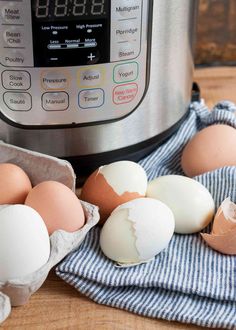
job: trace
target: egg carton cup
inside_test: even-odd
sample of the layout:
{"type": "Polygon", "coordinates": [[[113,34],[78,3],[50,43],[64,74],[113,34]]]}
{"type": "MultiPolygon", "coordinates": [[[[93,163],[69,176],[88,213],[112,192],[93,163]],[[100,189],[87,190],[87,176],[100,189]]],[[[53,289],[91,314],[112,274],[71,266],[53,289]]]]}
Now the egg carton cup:
{"type": "MultiPolygon", "coordinates": [[[[42,285],[47,277],[50,270],[68,254],[78,248],[91,228],[97,224],[99,220],[99,216],[98,207],[88,203],[81,201],[82,206],[85,214],[86,224],[78,231],[71,233],[61,230],[54,232],[50,237],[50,243],[51,247],[50,256],[48,262],[37,271],[22,278],[19,278],[5,282],[0,282],[0,323],[4,321],[10,313],[11,306],[18,306],[26,304],[33,293],[35,293],[42,285]]],[[[75,192],[75,184],[76,178],[72,167],[69,162],[35,152],[30,151],[25,149],[10,145],[0,141],[0,163],[12,163],[18,165],[26,172],[30,179],[33,186],[41,182],[48,180],[54,180],[62,183],[75,192]]]]}

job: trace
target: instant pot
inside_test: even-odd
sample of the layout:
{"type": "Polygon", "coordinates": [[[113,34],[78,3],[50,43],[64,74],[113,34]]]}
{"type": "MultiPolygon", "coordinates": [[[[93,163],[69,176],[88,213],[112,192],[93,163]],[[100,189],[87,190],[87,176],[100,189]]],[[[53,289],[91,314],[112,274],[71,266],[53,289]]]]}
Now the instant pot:
{"type": "Polygon", "coordinates": [[[101,164],[120,159],[128,159],[137,160],[149,152],[176,130],[188,111],[192,92],[193,54],[193,44],[198,1],[192,0],[39,0],[22,0],[8,1],[0,0],[0,139],[15,145],[52,155],[69,159],[75,167],[88,170],[101,164]]]}

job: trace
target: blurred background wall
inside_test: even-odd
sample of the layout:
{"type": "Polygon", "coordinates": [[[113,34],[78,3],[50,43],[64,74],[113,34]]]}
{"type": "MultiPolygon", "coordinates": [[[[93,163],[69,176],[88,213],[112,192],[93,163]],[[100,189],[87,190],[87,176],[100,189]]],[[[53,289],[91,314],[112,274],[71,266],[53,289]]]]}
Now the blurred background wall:
{"type": "Polygon", "coordinates": [[[200,5],[198,21],[197,41],[196,52],[196,58],[195,60],[196,64],[207,65],[231,65],[236,64],[236,0],[200,0],[200,5]]]}

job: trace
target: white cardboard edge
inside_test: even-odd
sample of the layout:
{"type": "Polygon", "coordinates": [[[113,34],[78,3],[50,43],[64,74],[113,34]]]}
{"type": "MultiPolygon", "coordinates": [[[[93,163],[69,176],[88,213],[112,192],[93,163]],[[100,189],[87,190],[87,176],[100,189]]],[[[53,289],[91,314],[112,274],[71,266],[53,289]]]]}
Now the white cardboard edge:
{"type": "Polygon", "coordinates": [[[10,314],[11,310],[11,306],[9,297],[0,292],[0,324],[4,322],[10,314]]]}

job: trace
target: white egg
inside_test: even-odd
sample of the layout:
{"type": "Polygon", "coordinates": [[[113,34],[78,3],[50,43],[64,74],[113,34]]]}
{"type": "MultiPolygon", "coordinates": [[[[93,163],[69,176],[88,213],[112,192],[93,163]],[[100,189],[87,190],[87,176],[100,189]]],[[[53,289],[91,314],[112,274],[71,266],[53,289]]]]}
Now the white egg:
{"type": "Polygon", "coordinates": [[[154,199],[148,198],[139,198],[118,206],[112,213],[104,225],[101,231],[100,242],[101,249],[106,256],[120,264],[136,264],[148,261],[154,258],[159,253],[168,246],[174,231],[174,217],[172,211],[163,203],[154,199]]]}
{"type": "Polygon", "coordinates": [[[4,282],[10,280],[26,276],[34,272],[43,266],[48,261],[50,253],[50,242],[48,232],[43,220],[39,214],[33,209],[25,205],[10,205],[0,209],[0,282],[4,282]]]}
{"type": "Polygon", "coordinates": [[[173,212],[175,219],[175,232],[182,234],[189,234],[201,231],[205,227],[210,223],[214,215],[215,206],[214,201],[209,191],[200,183],[193,179],[178,175],[166,175],[158,178],[148,183],[147,196],[161,201],[167,205],[173,212]]]}

